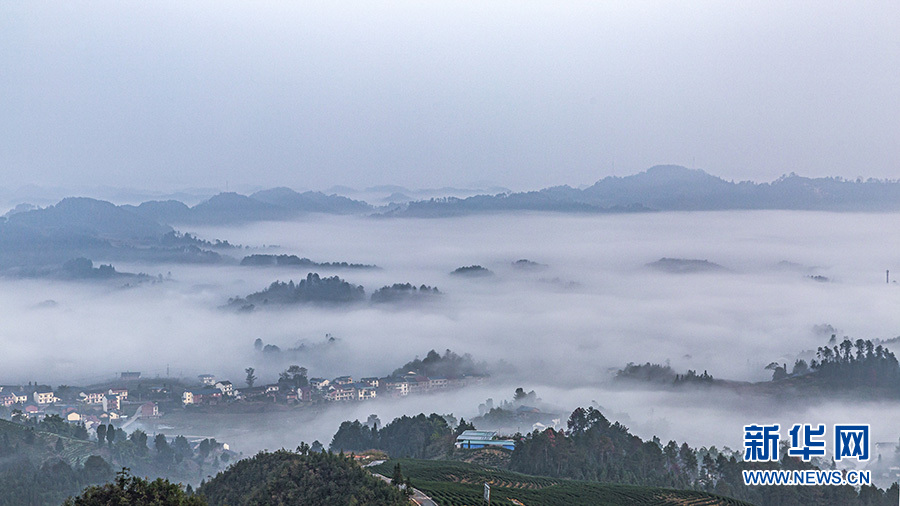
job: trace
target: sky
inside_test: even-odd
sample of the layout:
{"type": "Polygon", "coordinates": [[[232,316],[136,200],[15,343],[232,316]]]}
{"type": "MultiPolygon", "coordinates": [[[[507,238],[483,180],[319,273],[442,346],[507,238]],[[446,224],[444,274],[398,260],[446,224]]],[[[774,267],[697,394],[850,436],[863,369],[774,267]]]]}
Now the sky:
{"type": "Polygon", "coordinates": [[[339,184],[359,188],[379,184],[400,184],[413,188],[495,184],[518,190],[561,184],[590,184],[607,175],[627,175],[664,162],[699,168],[728,179],[767,181],[792,171],[808,176],[897,177],[900,166],[900,11],[894,1],[829,2],[634,1],[612,2],[496,1],[351,1],[257,2],[164,0],[151,2],[94,1],[0,2],[0,188],[27,185],[103,185],[157,189],[252,185],[323,189],[339,184]]]}

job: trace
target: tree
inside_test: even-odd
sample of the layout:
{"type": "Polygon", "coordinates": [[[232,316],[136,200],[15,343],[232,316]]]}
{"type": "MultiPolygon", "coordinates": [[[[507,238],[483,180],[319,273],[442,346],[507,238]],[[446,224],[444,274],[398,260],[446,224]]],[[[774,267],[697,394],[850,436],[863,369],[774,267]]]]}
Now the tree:
{"type": "Polygon", "coordinates": [[[254,375],[255,369],[251,367],[245,369],[246,374],[246,378],[245,380],[248,387],[252,388],[254,384],[258,377],[254,375]]]}
{"type": "Polygon", "coordinates": [[[106,438],[107,427],[103,424],[99,424],[96,430],[97,435],[98,439],[98,443],[102,445],[103,442],[106,438]]]}
{"type": "Polygon", "coordinates": [[[346,456],[326,452],[318,453],[314,452],[300,453],[280,450],[273,453],[261,453],[234,463],[230,468],[200,486],[197,493],[212,504],[227,504],[233,506],[252,506],[264,504],[353,505],[409,506],[409,501],[401,491],[377,478],[346,456]]]}
{"type": "Polygon", "coordinates": [[[143,431],[139,429],[133,431],[129,438],[133,443],[137,446],[139,453],[143,454],[147,452],[148,448],[147,445],[148,435],[143,431]]]}
{"type": "Polygon", "coordinates": [[[188,495],[182,488],[181,484],[175,484],[161,478],[155,480],[151,482],[132,475],[126,467],[116,475],[115,481],[104,485],[88,487],[78,497],[67,499],[63,506],[102,506],[114,504],[153,505],[180,506],[205,506],[206,502],[201,497],[188,495]]]}
{"type": "Polygon", "coordinates": [[[106,481],[112,477],[112,469],[108,463],[101,457],[96,455],[90,455],[85,461],[83,465],[83,473],[87,482],[94,483],[106,481]]]}
{"type": "Polygon", "coordinates": [[[112,424],[109,424],[106,431],[106,438],[110,446],[111,446],[116,438],[116,430],[113,426],[112,424]]]}
{"type": "Polygon", "coordinates": [[[206,459],[212,449],[210,440],[208,438],[203,440],[202,440],[198,446],[198,453],[202,459],[206,459]]]}
{"type": "Polygon", "coordinates": [[[74,426],[72,434],[74,438],[82,440],[89,440],[89,434],[83,422],[74,426]]]}
{"type": "Polygon", "coordinates": [[[394,466],[393,474],[391,480],[391,484],[397,486],[401,485],[403,482],[403,476],[400,463],[399,462],[394,466]]]}
{"type": "Polygon", "coordinates": [[[464,418],[460,418],[460,422],[454,432],[454,435],[457,436],[461,435],[464,431],[469,430],[475,430],[475,425],[469,422],[466,422],[464,418]]]}
{"type": "Polygon", "coordinates": [[[158,434],[154,440],[154,444],[157,454],[157,458],[160,462],[167,463],[172,461],[174,457],[174,452],[168,442],[164,434],[158,434]]]}
{"type": "Polygon", "coordinates": [[[183,435],[179,435],[173,442],[172,448],[175,454],[176,459],[191,458],[193,457],[193,452],[187,439],[183,435]]]}
{"type": "Polygon", "coordinates": [[[298,365],[290,365],[287,370],[280,373],[278,383],[282,388],[289,389],[294,389],[308,386],[307,369],[298,365]]]}

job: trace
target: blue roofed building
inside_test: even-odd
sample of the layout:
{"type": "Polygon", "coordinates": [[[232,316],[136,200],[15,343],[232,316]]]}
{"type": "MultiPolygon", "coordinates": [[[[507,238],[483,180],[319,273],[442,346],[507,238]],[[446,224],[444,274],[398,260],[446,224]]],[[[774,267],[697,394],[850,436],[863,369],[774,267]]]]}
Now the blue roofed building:
{"type": "Polygon", "coordinates": [[[467,430],[458,436],[455,444],[456,448],[463,449],[500,448],[510,450],[514,449],[515,441],[507,439],[497,439],[497,431],[490,431],[467,430]]]}

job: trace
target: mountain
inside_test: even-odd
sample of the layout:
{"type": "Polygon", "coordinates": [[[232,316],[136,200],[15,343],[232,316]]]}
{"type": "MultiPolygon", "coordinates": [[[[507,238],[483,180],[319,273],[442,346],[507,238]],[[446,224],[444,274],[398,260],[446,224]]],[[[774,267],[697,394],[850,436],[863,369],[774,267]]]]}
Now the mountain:
{"type": "Polygon", "coordinates": [[[370,205],[364,202],[333,194],[329,195],[319,192],[308,191],[300,193],[284,186],[267,190],[264,190],[251,194],[249,198],[296,212],[314,212],[334,214],[350,214],[367,212],[372,209],[370,205]]]}
{"type": "Polygon", "coordinates": [[[7,224],[27,229],[39,234],[58,237],[64,236],[71,237],[85,236],[111,240],[135,240],[156,239],[171,231],[171,227],[161,225],[157,222],[119,207],[109,202],[81,197],[71,197],[62,200],[54,206],[14,214],[8,217],[7,224]]]}
{"type": "Polygon", "coordinates": [[[730,208],[737,204],[736,199],[754,191],[750,187],[732,184],[700,170],[669,165],[653,167],[644,172],[626,177],[608,177],[581,191],[578,200],[602,207],[625,206],[638,203],[652,209],[667,210],[671,209],[688,210],[730,208]]]}
{"type": "Polygon", "coordinates": [[[353,214],[370,212],[372,208],[368,203],[333,194],[329,195],[320,192],[306,191],[301,194],[285,186],[258,191],[248,196],[232,192],[218,194],[192,207],[176,200],[156,201],[147,201],[137,206],[129,205],[120,207],[146,219],[165,224],[209,224],[218,225],[259,221],[290,219],[304,213],[353,214]]]}
{"type": "Polygon", "coordinates": [[[180,201],[176,200],[168,200],[164,201],[150,201],[144,202],[137,206],[129,205],[123,205],[122,208],[130,211],[136,214],[160,223],[182,223],[189,219],[191,210],[187,205],[180,201]]]}
{"type": "Polygon", "coordinates": [[[623,177],[609,176],[582,190],[563,185],[538,191],[475,196],[463,199],[451,198],[424,200],[394,207],[380,216],[423,217],[439,217],[501,211],[536,210],[540,211],[605,213],[612,212],[726,210],[750,209],[851,211],[900,211],[900,181],[802,177],[792,173],[769,183],[739,182],[728,181],[701,170],[672,165],[659,165],[640,173],[623,177]]]}
{"type": "Polygon", "coordinates": [[[55,205],[42,209],[34,209],[9,215],[0,221],[0,270],[7,274],[30,276],[56,275],[64,263],[77,258],[128,261],[208,263],[220,262],[222,258],[218,253],[204,249],[212,246],[193,237],[176,234],[172,228],[153,219],[151,211],[182,209],[177,202],[156,203],[146,206],[117,206],[109,202],[87,198],[66,198],[55,205]]]}
{"type": "Polygon", "coordinates": [[[508,211],[546,211],[587,213],[610,212],[638,212],[648,210],[639,205],[606,209],[590,203],[580,201],[570,195],[561,195],[559,191],[553,192],[543,190],[536,192],[473,196],[463,199],[453,197],[432,199],[425,201],[410,202],[404,206],[399,206],[380,215],[387,217],[393,216],[408,217],[445,217],[478,213],[508,211]]]}
{"type": "Polygon", "coordinates": [[[288,209],[257,200],[237,193],[221,193],[191,208],[188,218],[189,223],[220,224],[272,220],[280,220],[289,218],[292,214],[288,209]]]}

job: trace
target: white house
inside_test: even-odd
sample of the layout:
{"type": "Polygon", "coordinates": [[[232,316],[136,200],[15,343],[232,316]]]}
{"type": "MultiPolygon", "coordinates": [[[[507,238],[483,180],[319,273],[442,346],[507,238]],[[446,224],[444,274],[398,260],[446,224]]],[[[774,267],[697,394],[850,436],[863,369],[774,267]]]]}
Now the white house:
{"type": "Polygon", "coordinates": [[[81,401],[87,404],[102,404],[106,397],[106,391],[84,391],[79,394],[81,401]]]}
{"type": "Polygon", "coordinates": [[[230,396],[234,395],[234,391],[233,384],[229,381],[221,381],[215,383],[215,388],[217,388],[221,391],[223,395],[230,396]]]}
{"type": "Polygon", "coordinates": [[[360,383],[354,385],[356,389],[357,393],[357,400],[363,401],[366,400],[370,400],[376,398],[377,394],[376,387],[370,386],[360,383]]]}
{"type": "Polygon", "coordinates": [[[331,388],[325,396],[326,400],[333,401],[349,401],[357,399],[356,389],[352,385],[342,385],[331,388]]]}
{"type": "Polygon", "coordinates": [[[38,390],[33,393],[33,399],[36,404],[40,405],[44,405],[51,404],[55,402],[59,401],[52,391],[40,391],[38,390]]]}

